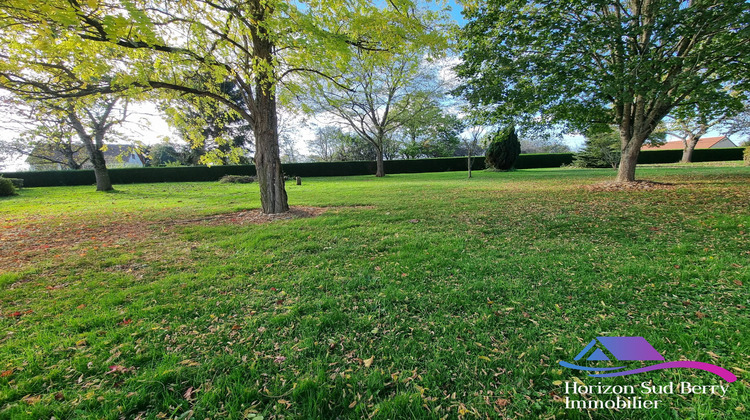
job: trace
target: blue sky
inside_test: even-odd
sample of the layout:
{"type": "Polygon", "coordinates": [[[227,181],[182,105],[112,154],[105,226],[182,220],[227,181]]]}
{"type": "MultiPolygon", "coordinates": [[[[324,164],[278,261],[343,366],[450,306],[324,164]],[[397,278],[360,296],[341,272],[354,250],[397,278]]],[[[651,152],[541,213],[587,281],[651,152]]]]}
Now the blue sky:
{"type": "Polygon", "coordinates": [[[466,22],[461,13],[463,8],[457,1],[453,0],[447,0],[447,4],[451,9],[450,15],[453,19],[455,21],[460,25],[462,25],[466,22]]]}

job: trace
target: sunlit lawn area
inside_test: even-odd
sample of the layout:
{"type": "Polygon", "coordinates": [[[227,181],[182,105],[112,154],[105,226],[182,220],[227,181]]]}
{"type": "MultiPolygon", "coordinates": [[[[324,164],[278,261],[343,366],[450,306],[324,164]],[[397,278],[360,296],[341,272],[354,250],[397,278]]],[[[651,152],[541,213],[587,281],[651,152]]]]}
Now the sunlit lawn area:
{"type": "MultiPolygon", "coordinates": [[[[318,217],[241,224],[231,217],[214,219],[209,216],[258,208],[258,186],[211,183],[119,185],[116,193],[96,193],[91,186],[23,189],[19,196],[0,200],[0,418],[250,418],[375,418],[745,418],[749,417],[750,319],[748,315],[750,276],[750,168],[739,164],[639,167],[639,178],[675,184],[671,189],[628,192],[589,192],[581,186],[612,179],[613,170],[522,170],[509,173],[476,172],[470,181],[460,172],[365,177],[304,179],[301,186],[287,185],[291,206],[327,207],[318,217]],[[664,395],[657,410],[565,410],[565,382],[579,380],[588,385],[604,381],[557,365],[572,358],[592,339],[600,335],[645,337],[667,360],[692,360],[718,364],[739,376],[724,396],[664,395]]],[[[608,384],[725,383],[711,372],[675,369],[605,380],[608,384]]]]}

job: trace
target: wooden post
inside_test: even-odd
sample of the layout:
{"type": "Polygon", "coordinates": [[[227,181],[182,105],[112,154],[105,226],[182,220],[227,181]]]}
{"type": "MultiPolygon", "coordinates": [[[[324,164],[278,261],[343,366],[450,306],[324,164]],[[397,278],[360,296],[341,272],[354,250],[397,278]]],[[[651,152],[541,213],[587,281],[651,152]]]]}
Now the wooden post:
{"type": "Polygon", "coordinates": [[[297,176],[296,178],[295,176],[296,181],[296,185],[300,185],[302,184],[301,177],[297,176]]]}

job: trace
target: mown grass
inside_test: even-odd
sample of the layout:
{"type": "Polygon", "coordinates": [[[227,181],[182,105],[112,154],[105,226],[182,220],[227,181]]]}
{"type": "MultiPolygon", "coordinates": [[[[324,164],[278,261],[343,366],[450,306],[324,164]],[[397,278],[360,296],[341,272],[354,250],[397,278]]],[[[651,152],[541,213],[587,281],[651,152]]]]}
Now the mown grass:
{"type": "MultiPolygon", "coordinates": [[[[461,173],[311,179],[287,187],[291,205],[331,207],[321,217],[243,226],[169,222],[258,207],[257,186],[206,183],[123,185],[113,194],[96,193],[89,187],[23,189],[21,196],[0,200],[0,221],[5,229],[28,229],[30,247],[42,232],[72,235],[71,225],[108,230],[108,235],[76,242],[0,268],[0,418],[378,418],[747,418],[750,407],[747,373],[750,369],[747,307],[750,278],[750,167],[696,165],[689,167],[639,168],[639,177],[678,184],[676,189],[634,192],[588,192],[580,186],[611,179],[612,171],[560,169],[478,174],[470,181],[461,173]],[[578,379],[587,384],[604,382],[558,366],[559,359],[569,361],[596,335],[643,336],[668,360],[696,360],[721,365],[739,376],[725,397],[664,395],[658,410],[585,412],[564,409],[564,382],[578,379]],[[111,233],[130,224],[127,237],[111,233]],[[133,225],[143,228],[133,236],[133,225]]],[[[682,369],[605,380],[612,384],[669,383],[719,384],[723,381],[710,373],[682,369]]]]}

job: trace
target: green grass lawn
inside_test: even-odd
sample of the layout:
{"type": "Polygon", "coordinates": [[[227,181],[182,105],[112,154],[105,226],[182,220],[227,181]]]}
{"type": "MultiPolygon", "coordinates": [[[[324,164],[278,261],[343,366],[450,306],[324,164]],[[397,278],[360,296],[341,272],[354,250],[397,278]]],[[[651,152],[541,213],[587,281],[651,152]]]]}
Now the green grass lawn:
{"type": "Polygon", "coordinates": [[[0,199],[1,253],[0,264],[0,418],[195,418],[267,419],[406,418],[621,418],[666,419],[749,418],[750,326],[750,168],[735,164],[638,168],[639,178],[676,184],[672,189],[629,192],[589,192],[581,186],[613,179],[612,170],[546,169],[501,173],[477,172],[471,181],[459,172],[369,177],[303,179],[303,186],[287,185],[290,205],[329,207],[320,217],[255,224],[207,223],[202,217],[259,207],[258,186],[204,183],[120,185],[115,193],[96,193],[91,186],[23,189],[19,196],[0,199]],[[726,384],[718,376],[698,370],[672,369],[616,378],[592,378],[557,364],[572,359],[591,339],[601,336],[643,336],[668,360],[693,360],[721,365],[739,377],[724,396],[698,395],[641,396],[661,400],[657,410],[565,410],[565,382],[616,384],[726,384]]]}

